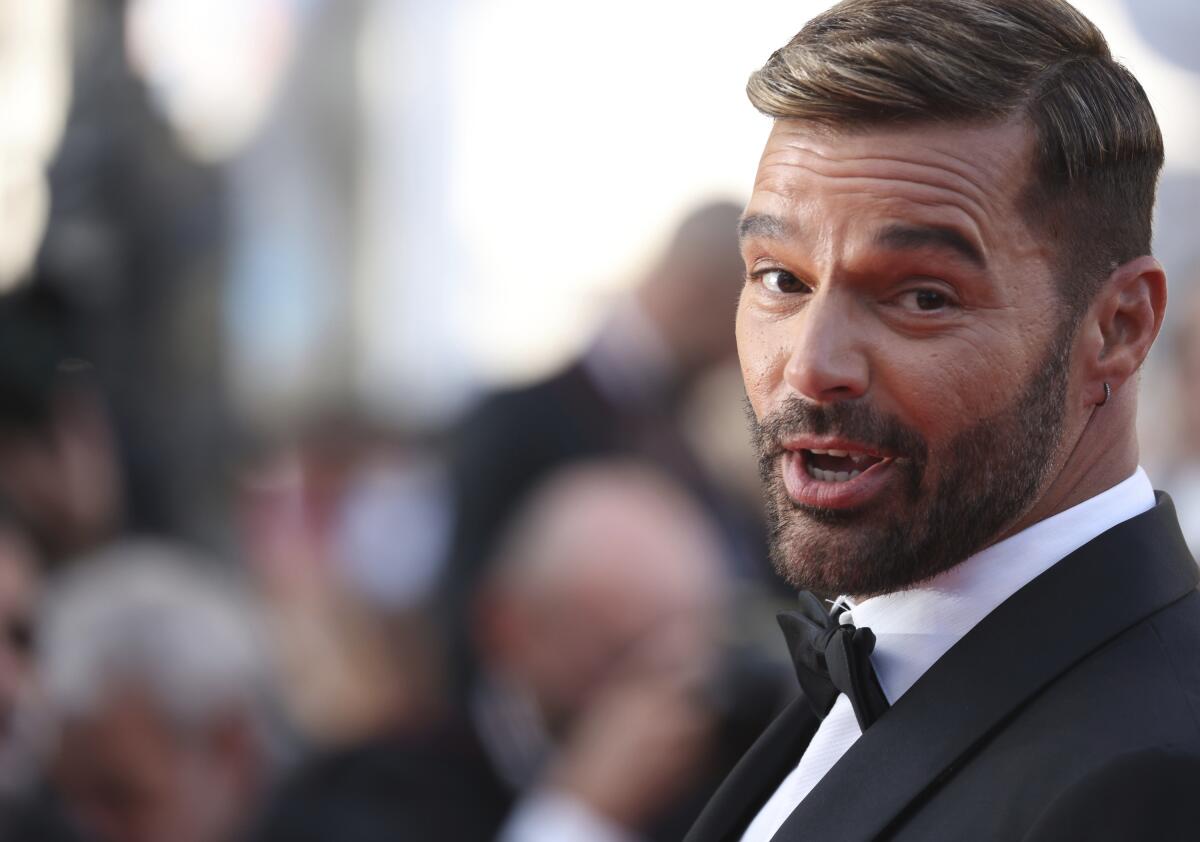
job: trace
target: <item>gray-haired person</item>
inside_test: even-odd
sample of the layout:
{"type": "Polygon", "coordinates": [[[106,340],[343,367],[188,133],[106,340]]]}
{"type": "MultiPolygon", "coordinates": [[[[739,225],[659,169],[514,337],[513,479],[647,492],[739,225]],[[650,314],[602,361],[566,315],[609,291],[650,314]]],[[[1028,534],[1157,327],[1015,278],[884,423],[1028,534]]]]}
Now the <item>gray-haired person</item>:
{"type": "Polygon", "coordinates": [[[225,842],[241,837],[254,817],[270,768],[263,705],[265,663],[251,618],[237,591],[211,573],[212,565],[163,543],[124,543],[83,561],[50,589],[39,631],[39,668],[58,733],[58,746],[52,765],[52,783],[71,822],[103,842],[225,842]]]}

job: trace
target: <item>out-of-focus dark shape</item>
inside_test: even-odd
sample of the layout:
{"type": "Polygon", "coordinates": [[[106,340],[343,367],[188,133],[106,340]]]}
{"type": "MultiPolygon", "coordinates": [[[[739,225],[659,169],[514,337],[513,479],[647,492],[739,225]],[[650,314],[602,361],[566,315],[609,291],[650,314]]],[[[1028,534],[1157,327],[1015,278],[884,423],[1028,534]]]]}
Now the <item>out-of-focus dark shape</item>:
{"type": "Polygon", "coordinates": [[[8,839],[4,828],[17,804],[28,796],[39,772],[43,753],[47,746],[44,710],[34,669],[35,615],[41,583],[40,559],[32,540],[12,509],[0,497],[0,839],[8,839]]]}
{"type": "Polygon", "coordinates": [[[1174,394],[1172,405],[1176,414],[1175,440],[1168,469],[1163,476],[1162,487],[1170,492],[1175,502],[1182,530],[1193,554],[1200,557],[1200,290],[1193,289],[1191,297],[1182,311],[1171,340],[1172,366],[1170,383],[1174,394]]]}
{"type": "Polygon", "coordinates": [[[0,297],[0,491],[28,526],[50,562],[99,546],[121,526],[124,513],[123,482],[106,404],[92,366],[82,358],[71,312],[49,284],[36,283],[0,297]]]}
{"type": "Polygon", "coordinates": [[[263,703],[267,686],[264,664],[250,617],[234,592],[211,574],[212,566],[168,544],[124,543],[78,563],[50,591],[39,633],[38,667],[58,734],[48,790],[17,823],[16,839],[95,839],[104,842],[227,842],[241,837],[251,821],[271,771],[263,703]]]}
{"type": "Polygon", "coordinates": [[[452,637],[459,632],[466,597],[479,577],[501,530],[532,489],[555,469],[578,459],[623,454],[649,461],[682,482],[718,519],[728,565],[750,578],[767,575],[756,499],[747,505],[707,471],[682,431],[680,414],[690,390],[701,377],[734,358],[734,314],[744,272],[735,234],[740,207],[723,201],[699,208],[684,220],[669,247],[626,301],[619,305],[585,354],[554,376],[537,384],[489,396],[462,420],[453,443],[453,487],[456,521],[447,584],[452,637]]]}
{"type": "Polygon", "coordinates": [[[73,97],[59,154],[50,171],[52,207],[33,283],[50,286],[71,307],[81,355],[90,362],[107,403],[125,483],[125,513],[131,529],[216,542],[222,460],[213,455],[222,452],[227,429],[220,365],[219,307],[224,254],[224,219],[220,174],[188,160],[148,100],[144,85],[132,74],[126,56],[126,3],[121,0],[80,0],[71,4],[74,54],[73,97]]]}
{"type": "Polygon", "coordinates": [[[527,500],[473,594],[470,631],[481,663],[463,709],[447,709],[439,719],[398,727],[393,733],[317,760],[286,789],[262,838],[289,842],[402,840],[491,841],[501,830],[514,841],[545,830],[545,802],[565,800],[603,821],[650,839],[678,839],[721,777],[767,721],[779,701],[774,677],[746,667],[735,700],[715,692],[725,667],[720,637],[728,574],[715,527],[682,487],[649,468],[631,463],[585,464],[555,474],[527,500]]]}

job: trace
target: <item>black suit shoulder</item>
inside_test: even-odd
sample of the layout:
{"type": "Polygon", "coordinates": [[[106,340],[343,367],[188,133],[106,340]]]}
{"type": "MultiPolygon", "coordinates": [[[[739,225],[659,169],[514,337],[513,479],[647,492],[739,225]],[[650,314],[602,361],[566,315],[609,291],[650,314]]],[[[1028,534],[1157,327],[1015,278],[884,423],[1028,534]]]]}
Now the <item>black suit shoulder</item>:
{"type": "MultiPolygon", "coordinates": [[[[1186,748],[1200,743],[1200,574],[1184,541],[1170,499],[1161,493],[1154,507],[1111,528],[1062,559],[996,608],[933,665],[840,759],[785,822],[775,839],[785,842],[834,837],[850,841],[886,839],[896,842],[1048,840],[1054,829],[1083,811],[1111,807],[1113,836],[1096,838],[1153,838],[1118,824],[1120,816],[1148,818],[1153,810],[1139,805],[1150,794],[1165,798],[1173,791],[1155,785],[1176,773],[1191,776],[1196,764],[1186,748]],[[1144,785],[1127,784],[1127,798],[1100,805],[1107,791],[1137,776],[1147,762],[1154,768],[1144,785]]],[[[798,759],[817,724],[798,707],[772,726],[771,739],[760,740],[715,797],[693,829],[690,842],[733,840],[798,759]]],[[[1166,826],[1187,827],[1190,805],[1173,804],[1162,820],[1166,826]]]]}
{"type": "Polygon", "coordinates": [[[1084,776],[1051,802],[1025,837],[1025,842],[1111,842],[1152,839],[1156,842],[1180,842],[1200,838],[1200,746],[1193,744],[1145,748],[1118,756],[1084,776]]]}
{"type": "Polygon", "coordinates": [[[430,729],[430,733],[381,737],[361,745],[340,749],[310,760],[279,790],[251,838],[251,842],[424,842],[435,839],[450,842],[491,842],[512,807],[514,793],[500,779],[468,724],[455,720],[430,729]]]}
{"type": "Polygon", "coordinates": [[[1200,794],[1165,810],[1165,804],[1180,788],[1159,786],[1173,773],[1188,771],[1193,792],[1200,790],[1200,724],[1196,707],[1200,697],[1200,594],[1194,592],[1122,632],[1078,662],[1012,714],[994,734],[979,743],[941,782],[899,817],[888,837],[901,841],[962,838],[1048,842],[1053,839],[1153,839],[1128,830],[1136,819],[1154,817],[1166,827],[1193,827],[1191,835],[1163,837],[1200,839],[1200,794]],[[1081,821],[1090,811],[1110,821],[1084,822],[1081,827],[1109,827],[1109,836],[1054,836],[1072,821],[1081,821]],[[1128,786],[1121,799],[1112,796],[1122,783],[1128,786]]]}

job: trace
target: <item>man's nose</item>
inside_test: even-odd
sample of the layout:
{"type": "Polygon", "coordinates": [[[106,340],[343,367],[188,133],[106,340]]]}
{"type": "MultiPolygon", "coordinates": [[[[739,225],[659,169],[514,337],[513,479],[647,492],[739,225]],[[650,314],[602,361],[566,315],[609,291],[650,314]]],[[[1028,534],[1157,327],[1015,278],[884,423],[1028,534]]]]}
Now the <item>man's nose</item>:
{"type": "Polygon", "coordinates": [[[855,312],[853,301],[847,296],[835,293],[818,292],[798,315],[783,379],[786,386],[800,397],[819,403],[828,403],[861,397],[867,391],[870,381],[870,369],[862,335],[861,314],[855,312]]]}

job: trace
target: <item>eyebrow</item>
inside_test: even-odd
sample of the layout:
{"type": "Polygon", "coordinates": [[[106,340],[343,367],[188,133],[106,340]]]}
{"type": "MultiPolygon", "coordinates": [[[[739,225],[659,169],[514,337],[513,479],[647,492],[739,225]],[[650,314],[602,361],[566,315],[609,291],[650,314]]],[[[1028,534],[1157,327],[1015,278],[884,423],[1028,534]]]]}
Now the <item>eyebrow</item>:
{"type": "MultiPolygon", "coordinates": [[[[896,250],[918,250],[931,247],[952,251],[972,264],[982,269],[986,268],[987,262],[982,250],[969,238],[954,228],[934,225],[922,225],[897,223],[883,228],[874,239],[879,244],[896,250]]],[[[797,237],[798,229],[792,222],[782,217],[769,214],[752,214],[743,217],[739,224],[739,238],[743,240],[754,237],[777,240],[782,240],[797,237]]]]}
{"type": "Polygon", "coordinates": [[[983,253],[972,240],[953,228],[930,225],[893,224],[883,229],[876,235],[876,243],[898,250],[916,250],[932,247],[952,251],[979,268],[986,268],[986,260],[983,253]]]}
{"type": "Polygon", "coordinates": [[[739,239],[744,240],[748,238],[757,237],[780,240],[796,236],[797,229],[794,224],[784,218],[768,214],[752,214],[743,217],[740,222],[738,231],[739,239]]]}

